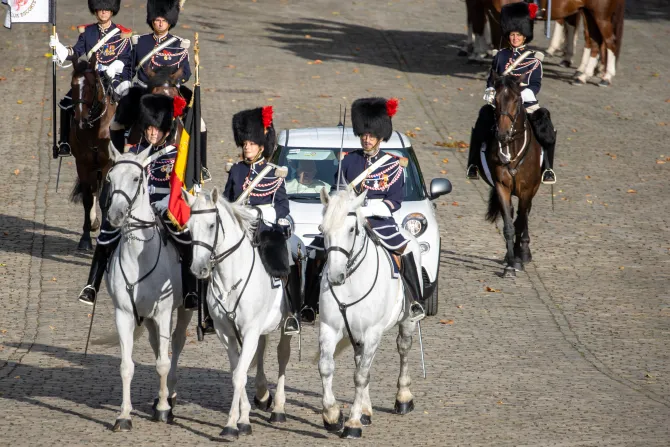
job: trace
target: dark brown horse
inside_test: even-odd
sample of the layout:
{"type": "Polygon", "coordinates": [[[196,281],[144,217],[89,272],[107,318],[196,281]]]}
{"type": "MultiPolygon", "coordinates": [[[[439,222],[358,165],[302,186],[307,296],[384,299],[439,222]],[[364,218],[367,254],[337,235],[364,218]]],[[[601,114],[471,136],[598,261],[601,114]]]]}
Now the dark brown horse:
{"type": "Polygon", "coordinates": [[[98,229],[101,224],[96,212],[96,203],[102,186],[102,182],[111,166],[107,150],[110,139],[109,127],[115,113],[116,105],[106,91],[101,78],[96,70],[97,58],[95,52],[89,61],[78,61],[73,64],[73,73],[71,82],[73,107],[73,114],[69,137],[72,153],[75,158],[78,178],[71,196],[72,201],[77,202],[81,200],[84,206],[84,219],[83,232],[78,245],[79,250],[93,250],[90,233],[98,229]]]}
{"type": "Polygon", "coordinates": [[[494,72],[494,84],[496,91],[494,116],[495,120],[495,136],[487,143],[485,155],[490,174],[487,179],[492,185],[489,201],[487,219],[493,223],[502,214],[504,225],[503,232],[506,242],[507,251],[505,259],[504,277],[516,277],[516,270],[523,270],[523,264],[530,262],[532,258],[529,246],[528,216],[532,206],[532,201],[539,188],[541,181],[541,163],[542,149],[535,136],[521,99],[519,80],[512,76],[499,76],[494,72]],[[517,218],[513,222],[513,213],[512,196],[516,196],[518,200],[517,218]]]}

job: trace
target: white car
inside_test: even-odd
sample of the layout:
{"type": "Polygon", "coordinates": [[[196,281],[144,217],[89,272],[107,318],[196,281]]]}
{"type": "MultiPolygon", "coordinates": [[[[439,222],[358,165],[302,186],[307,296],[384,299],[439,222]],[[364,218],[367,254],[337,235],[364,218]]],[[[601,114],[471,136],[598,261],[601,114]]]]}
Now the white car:
{"type": "MultiPolygon", "coordinates": [[[[306,245],[310,245],[319,233],[323,207],[319,197],[320,190],[325,187],[329,191],[337,175],[339,154],[341,145],[345,153],[361,148],[360,141],[351,128],[339,127],[294,129],[280,131],[278,147],[272,159],[275,164],[289,167],[286,183],[294,234],[306,245]]],[[[438,306],[438,281],[440,253],[440,234],[432,200],[451,191],[451,183],[446,179],[434,179],[427,191],[411,141],[408,137],[395,131],[389,141],[381,143],[381,150],[410,160],[404,172],[405,177],[404,200],[399,210],[393,213],[395,220],[416,237],[421,247],[422,276],[427,315],[436,315],[438,306]]]]}

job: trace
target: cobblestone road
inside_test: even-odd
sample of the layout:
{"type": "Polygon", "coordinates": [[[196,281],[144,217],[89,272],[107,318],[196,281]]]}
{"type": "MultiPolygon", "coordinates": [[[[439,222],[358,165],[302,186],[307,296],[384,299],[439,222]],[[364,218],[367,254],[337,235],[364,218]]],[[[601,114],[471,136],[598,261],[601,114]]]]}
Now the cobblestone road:
{"type": "MultiPolygon", "coordinates": [[[[435,142],[467,140],[481,101],[485,65],[468,64],[455,53],[464,37],[465,7],[460,1],[392,0],[387,2],[195,0],[187,3],[175,34],[190,38],[200,31],[202,54],[203,115],[209,120],[211,169],[217,186],[225,184],[224,163],[236,154],[229,125],[232,114],[243,108],[273,103],[279,128],[335,125],[339,106],[361,96],[396,96],[402,99],[394,125],[401,131],[415,131],[415,146],[427,180],[447,173],[454,185],[454,193],[438,202],[442,241],[439,315],[424,322],[428,379],[421,379],[418,349],[411,353],[417,410],[404,418],[392,414],[398,363],[393,334],[387,335],[373,368],[371,394],[375,408],[374,424],[364,432],[363,445],[670,445],[670,415],[670,198],[670,74],[670,25],[667,5],[649,1],[660,9],[637,10],[628,16],[623,52],[612,89],[569,86],[570,72],[548,57],[540,101],[550,108],[559,133],[554,213],[548,187],[542,187],[534,205],[531,228],[534,262],[513,281],[499,278],[504,243],[496,227],[483,221],[488,190],[483,183],[464,181],[466,152],[437,146],[435,142]]],[[[134,431],[124,435],[110,432],[121,398],[118,347],[94,346],[86,359],[83,352],[90,309],[75,301],[85,281],[90,257],[75,251],[82,215],[80,207],[67,201],[76,174],[71,160],[64,161],[59,194],[55,190],[57,163],[50,159],[51,81],[47,26],[20,25],[0,31],[1,156],[0,232],[0,445],[167,445],[206,444],[218,440],[230,402],[230,371],[221,345],[212,337],[199,344],[192,330],[182,359],[176,424],[169,426],[153,424],[149,418],[158,380],[146,339],[136,345],[136,371],[133,383],[134,431]]],[[[289,423],[278,428],[269,424],[265,413],[252,411],[253,437],[238,441],[245,445],[322,445],[341,442],[321,429],[319,372],[310,359],[317,353],[317,328],[307,327],[303,339],[303,361],[298,363],[295,347],[287,378],[289,423]]],[[[78,35],[72,26],[92,20],[80,1],[60,0],[58,20],[61,41],[74,42],[78,35]]],[[[351,357],[344,355],[337,364],[335,394],[347,405],[353,398],[351,357]]],[[[144,1],[125,0],[117,21],[140,32],[146,31],[144,1]]],[[[102,293],[93,338],[113,332],[112,304],[102,293]]],[[[67,89],[69,71],[59,70],[59,93],[67,89]]],[[[276,375],[275,354],[270,350],[269,377],[276,375]]],[[[537,46],[547,45],[544,38],[536,37],[537,46]]]]}

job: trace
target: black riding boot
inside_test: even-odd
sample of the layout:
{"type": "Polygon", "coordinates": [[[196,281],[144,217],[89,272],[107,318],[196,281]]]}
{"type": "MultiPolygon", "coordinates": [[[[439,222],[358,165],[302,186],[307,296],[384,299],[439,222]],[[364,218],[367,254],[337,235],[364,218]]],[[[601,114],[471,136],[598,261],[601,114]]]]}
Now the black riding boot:
{"type": "Polygon", "coordinates": [[[492,130],[495,125],[494,108],[489,105],[485,105],[480,110],[478,118],[474,126],[471,131],[471,136],[466,177],[469,179],[479,179],[480,154],[482,145],[492,137],[492,130]]]}
{"type": "Polygon", "coordinates": [[[209,280],[197,280],[198,288],[198,305],[202,307],[203,317],[200,323],[204,334],[214,334],[215,330],[208,306],[207,299],[207,294],[209,286],[209,280]]]}
{"type": "Polygon", "coordinates": [[[556,131],[551,120],[550,113],[546,108],[540,108],[529,116],[532,128],[536,138],[542,147],[544,152],[542,170],[542,183],[547,184],[552,184],[556,183],[556,177],[553,168],[553,164],[557,132],[556,131]]]}
{"type": "Polygon", "coordinates": [[[87,284],[80,293],[78,298],[81,302],[92,306],[95,302],[107,264],[109,258],[114,249],[116,244],[105,245],[98,243],[95,249],[92,262],[89,273],[87,284]]]}
{"type": "Polygon", "coordinates": [[[424,305],[425,301],[423,296],[421,295],[420,280],[414,259],[413,253],[410,251],[401,256],[401,273],[407,292],[411,299],[410,310],[410,320],[419,321],[425,317],[424,305]]]}
{"type": "Polygon", "coordinates": [[[110,135],[111,141],[116,149],[121,153],[124,153],[125,141],[125,129],[121,129],[119,130],[110,130],[110,135]]]}
{"type": "Polygon", "coordinates": [[[294,265],[290,267],[289,275],[286,282],[285,289],[285,295],[289,308],[289,313],[284,322],[283,331],[285,335],[296,335],[300,333],[300,325],[297,318],[295,316],[302,303],[300,285],[300,273],[298,265],[294,265]]]}
{"type": "Polygon", "coordinates": [[[475,128],[472,128],[471,133],[471,138],[468,159],[466,175],[467,179],[475,180],[479,179],[479,171],[478,167],[479,161],[478,159],[479,155],[479,149],[477,149],[481,147],[481,142],[479,142],[475,134],[475,128]]]}
{"type": "Polygon", "coordinates": [[[71,149],[69,143],[69,138],[71,122],[71,109],[65,109],[61,108],[60,117],[60,137],[57,146],[53,151],[53,158],[64,157],[71,156],[71,149]]]}

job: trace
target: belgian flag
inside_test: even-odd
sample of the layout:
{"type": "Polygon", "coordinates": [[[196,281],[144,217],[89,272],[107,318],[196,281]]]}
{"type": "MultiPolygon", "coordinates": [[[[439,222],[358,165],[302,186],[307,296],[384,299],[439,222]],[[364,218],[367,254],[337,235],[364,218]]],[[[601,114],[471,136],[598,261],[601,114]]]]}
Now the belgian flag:
{"type": "Polygon", "coordinates": [[[194,186],[202,184],[201,174],[202,170],[201,153],[201,133],[200,84],[195,84],[191,103],[187,110],[183,128],[179,140],[178,150],[170,180],[170,195],[167,214],[170,219],[179,229],[183,229],[190,216],[190,208],[182,198],[182,188],[194,194],[194,186]]]}

